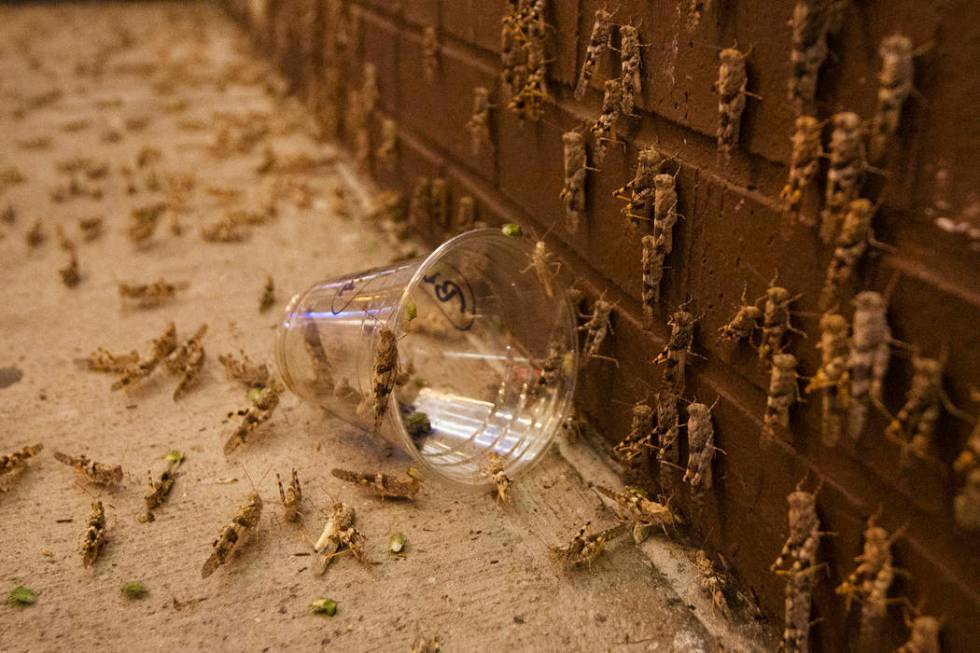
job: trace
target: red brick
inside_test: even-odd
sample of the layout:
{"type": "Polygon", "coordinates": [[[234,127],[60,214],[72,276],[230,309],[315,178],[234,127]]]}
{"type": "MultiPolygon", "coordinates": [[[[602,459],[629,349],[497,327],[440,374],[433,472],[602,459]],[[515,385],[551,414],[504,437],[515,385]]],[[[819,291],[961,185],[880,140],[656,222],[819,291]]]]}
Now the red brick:
{"type": "MultiPolygon", "coordinates": [[[[444,43],[440,51],[440,63],[436,80],[430,82],[426,77],[423,62],[421,38],[418,34],[405,32],[400,42],[398,69],[400,89],[399,112],[405,125],[430,139],[442,149],[450,153],[462,164],[488,180],[494,179],[494,156],[489,147],[484,147],[479,156],[472,156],[470,136],[465,127],[472,114],[473,99],[472,90],[477,86],[485,86],[493,92],[496,79],[494,70],[485,67],[464,52],[444,43]],[[447,93],[442,83],[445,78],[453,78],[462,92],[447,93]]],[[[491,132],[495,131],[498,120],[494,114],[500,113],[498,109],[491,112],[492,121],[491,132]]],[[[496,97],[491,98],[499,107],[501,101],[496,97]]]]}
{"type": "Polygon", "coordinates": [[[446,33],[475,47],[491,52],[498,57],[500,53],[500,28],[505,6],[504,2],[481,0],[451,0],[451,6],[447,6],[442,18],[442,26],[446,33]]]}

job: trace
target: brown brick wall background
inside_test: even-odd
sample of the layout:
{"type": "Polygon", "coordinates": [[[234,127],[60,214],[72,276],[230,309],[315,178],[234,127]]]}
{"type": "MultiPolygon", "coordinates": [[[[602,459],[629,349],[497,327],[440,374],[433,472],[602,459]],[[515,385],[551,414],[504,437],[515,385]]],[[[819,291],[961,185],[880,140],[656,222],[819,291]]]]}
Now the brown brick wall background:
{"type": "MultiPolygon", "coordinates": [[[[926,612],[945,618],[945,650],[972,651],[980,639],[980,536],[956,528],[951,503],[961,483],[950,468],[973,426],[944,413],[937,430],[937,460],[901,468],[899,448],[884,438],[885,417],[873,416],[859,445],[821,446],[818,396],[793,409],[792,438],[764,451],[758,443],[769,373],[748,347],[733,351],[718,345],[716,330],[729,319],[746,283],[750,299],[761,295],[776,269],[780,284],[801,295],[793,321],[809,335],[791,339],[803,375],[813,375],[820,363],[817,301],[832,248],[821,243],[813,227],[786,224],[777,198],[786,178],[793,110],[785,99],[793,0],[714,2],[695,31],[687,30],[685,2],[552,0],[547,3],[550,99],[540,122],[521,124],[510,111],[498,78],[500,29],[505,0],[318,1],[314,0],[229,0],[228,5],[318,114],[327,136],[352,144],[345,116],[347,91],[360,85],[364,63],[376,63],[381,101],[368,123],[376,147],[383,117],[398,124],[398,158],[392,170],[373,162],[371,172],[381,185],[410,193],[417,177],[446,177],[454,210],[463,195],[475,198],[480,219],[490,224],[518,221],[546,238],[593,298],[601,293],[617,305],[614,335],[604,347],[621,365],[591,363],[580,376],[579,408],[612,444],[629,430],[630,403],[656,392],[661,372],[649,362],[664,344],[669,313],[686,300],[699,315],[696,351],[684,396],[710,403],[718,398],[714,419],[717,443],[728,454],[715,457],[715,487],[697,509],[678,480],[676,493],[698,543],[725,556],[734,573],[778,623],[782,619],[784,581],[767,571],[786,537],[786,496],[804,476],[810,489],[822,482],[818,502],[823,528],[837,534],[821,540],[819,558],[829,565],[814,596],[814,642],[818,650],[840,650],[856,637],[856,608],[849,617],[833,590],[853,568],[866,519],[881,507],[880,524],[891,530],[907,525],[907,534],[894,545],[896,563],[910,574],[896,580],[891,595],[925,601],[926,612]],[[581,103],[571,97],[597,7],[616,8],[615,21],[640,27],[643,87],[635,117],[621,118],[617,130],[625,145],[612,145],[599,172],[588,173],[588,219],[575,235],[554,223],[562,223],[563,132],[593,123],[603,99],[596,84],[581,103]],[[654,329],[642,329],[640,235],[630,229],[612,192],[631,178],[639,147],[652,144],[678,161],[679,221],[654,329]],[[716,154],[718,50],[736,43],[748,55],[749,97],[739,147],[727,165],[716,154]],[[473,157],[467,130],[476,85],[491,89],[493,149],[473,157]],[[438,76],[430,83],[424,73],[422,33],[435,27],[440,47],[438,76]]],[[[850,293],[865,288],[884,290],[899,272],[888,313],[894,336],[936,357],[946,347],[950,353],[945,387],[955,404],[975,415],[968,387],[980,384],[980,242],[980,133],[975,111],[980,92],[980,6],[970,0],[935,2],[870,0],[851,4],[821,74],[817,98],[820,119],[846,109],[869,119],[875,110],[880,40],[899,31],[923,50],[915,60],[915,91],[905,107],[897,137],[878,173],[870,175],[863,195],[883,204],[874,221],[876,238],[894,247],[862,265],[850,293]],[[974,236],[938,229],[937,218],[973,227],[974,236]]],[[[884,399],[892,413],[901,408],[912,372],[908,355],[894,349],[884,399]]],[[[899,608],[892,608],[880,650],[892,650],[907,637],[899,608]]],[[[618,76],[618,54],[604,54],[597,79],[618,76]]],[[[426,235],[435,242],[445,234],[431,224],[426,235]]],[[[804,211],[816,211],[816,191],[804,211]]]]}

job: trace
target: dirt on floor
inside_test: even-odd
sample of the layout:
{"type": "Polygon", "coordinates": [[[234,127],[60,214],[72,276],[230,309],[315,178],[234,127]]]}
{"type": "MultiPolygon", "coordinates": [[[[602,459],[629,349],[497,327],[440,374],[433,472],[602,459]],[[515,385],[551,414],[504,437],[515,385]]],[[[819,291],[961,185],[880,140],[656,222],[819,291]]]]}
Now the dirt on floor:
{"type": "Polygon", "coordinates": [[[549,547],[565,542],[589,519],[598,528],[616,523],[582,476],[617,483],[585,442],[564,445],[514,484],[511,503],[498,511],[492,497],[429,483],[415,504],[381,502],[329,475],[332,467],[400,472],[409,464],[407,457],[286,394],[272,420],[243,447],[225,457],[221,445],[248,401],[245,388],[226,380],[217,355],[241,351],[270,365],[277,313],[293,294],[326,277],[390,262],[407,251],[364,217],[370,189],[347,167],[343,155],[316,141],[305,109],[282,98],[277,77],[251,54],[231,22],[212,5],[185,3],[65,3],[0,7],[0,207],[13,206],[14,219],[0,223],[0,454],[37,442],[45,449],[0,499],[0,575],[4,594],[21,584],[39,592],[34,606],[0,606],[3,651],[41,651],[88,647],[109,650],[408,650],[418,634],[439,638],[444,650],[631,650],[690,651],[766,649],[750,616],[736,615],[742,626],[731,627],[712,613],[691,565],[690,552],[657,534],[651,542],[658,565],[623,537],[589,568],[565,574],[549,561],[549,547]],[[75,361],[100,347],[143,355],[170,320],[184,339],[204,323],[206,360],[198,383],[176,402],[171,396],[178,379],[160,370],[133,388],[110,393],[113,376],[83,370],[75,361]],[[341,556],[323,576],[314,575],[310,541],[319,535],[331,502],[340,499],[354,506],[370,564],[341,556]],[[234,560],[205,580],[199,572],[214,539],[254,486],[266,506],[254,537],[234,560]],[[57,450],[123,466],[124,486],[113,493],[86,486],[51,454],[57,450]],[[168,450],[187,455],[171,494],[151,523],[140,523],[148,470],[158,473],[168,450]],[[93,567],[83,567],[80,548],[91,501],[101,495],[108,515],[108,544],[93,567]],[[119,296],[118,283],[149,283],[162,279],[190,284],[157,308],[139,308],[119,296]],[[296,468],[304,486],[303,520],[299,525],[283,520],[274,478],[296,468]],[[230,208],[261,212],[266,223],[239,225],[241,242],[206,242],[201,229],[225,217],[230,208]],[[131,239],[132,210],[166,203],[154,234],[140,244],[131,239]],[[76,246],[81,282],[69,288],[59,273],[70,257],[57,236],[58,227],[76,246]],[[268,275],[276,282],[276,306],[262,314],[257,304],[268,275]],[[309,602],[328,596],[339,604],[334,617],[310,614],[309,602]],[[84,241],[79,219],[102,217],[103,234],[84,241]],[[403,555],[387,553],[387,535],[398,530],[408,537],[403,555]],[[119,590],[130,580],[146,584],[146,598],[130,600],[119,590]],[[295,164],[299,153],[337,161],[316,167],[295,164]],[[27,237],[39,220],[43,242],[31,248],[27,237]],[[268,146],[282,165],[269,164],[268,146]]]}

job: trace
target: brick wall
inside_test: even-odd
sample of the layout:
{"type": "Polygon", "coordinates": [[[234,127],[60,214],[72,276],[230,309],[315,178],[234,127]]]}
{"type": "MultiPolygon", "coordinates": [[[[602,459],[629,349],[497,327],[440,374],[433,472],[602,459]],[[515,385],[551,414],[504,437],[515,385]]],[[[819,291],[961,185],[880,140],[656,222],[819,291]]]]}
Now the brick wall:
{"type": "MultiPolygon", "coordinates": [[[[697,29],[687,29],[686,2],[619,0],[614,20],[640,27],[643,87],[634,117],[619,119],[619,139],[587,184],[588,218],[575,235],[553,224],[562,222],[563,132],[593,123],[603,101],[597,83],[580,103],[571,96],[597,8],[610,5],[602,0],[548,1],[549,99],[540,122],[522,124],[509,110],[500,82],[500,22],[508,4],[503,0],[327,0],[228,0],[229,9],[245,23],[259,47],[280,64],[295,92],[307,98],[328,136],[353,145],[346,108],[347,91],[360,85],[365,62],[377,65],[380,103],[367,124],[376,146],[384,117],[398,122],[398,157],[392,168],[368,162],[378,183],[409,193],[418,177],[446,177],[453,206],[464,196],[475,198],[480,219],[488,223],[519,222],[542,234],[593,297],[602,293],[617,305],[615,333],[604,350],[621,364],[592,363],[581,375],[580,410],[612,444],[629,429],[629,404],[658,390],[660,373],[649,361],[668,337],[667,316],[687,299],[701,321],[686,396],[712,403],[717,443],[727,454],[715,457],[715,486],[699,507],[693,504],[676,476],[674,492],[692,525],[692,539],[728,560],[739,582],[757,595],[765,611],[778,622],[782,619],[784,581],[767,571],[786,535],[786,496],[805,476],[810,489],[822,482],[817,501],[823,528],[837,534],[821,540],[819,557],[829,570],[818,578],[813,617],[824,619],[812,633],[817,650],[839,650],[856,636],[856,608],[849,617],[834,589],[853,568],[866,519],[881,508],[879,523],[892,531],[906,525],[908,533],[893,546],[896,563],[911,575],[897,578],[890,595],[925,601],[926,612],[945,617],[944,650],[970,651],[980,639],[980,537],[956,527],[951,505],[961,483],[949,466],[965,444],[972,425],[944,413],[938,424],[936,458],[902,467],[899,448],[882,436],[888,419],[874,415],[860,443],[823,447],[819,439],[820,401],[816,396],[794,408],[791,435],[765,450],[758,444],[769,374],[752,350],[723,348],[714,336],[731,315],[746,284],[751,298],[760,297],[777,269],[780,284],[800,295],[793,320],[808,334],[790,342],[805,376],[820,366],[817,299],[832,251],[807,224],[788,225],[777,198],[786,178],[794,113],[785,99],[793,0],[712,3],[697,29]],[[680,214],[655,326],[644,330],[641,306],[641,235],[630,229],[612,192],[631,178],[638,148],[653,144],[676,159],[680,214]],[[748,55],[749,91],[739,148],[726,164],[716,152],[718,50],[736,43],[748,55]],[[467,130],[476,85],[492,90],[491,148],[474,157],[467,130]],[[431,26],[438,34],[438,71],[433,82],[426,79],[422,32],[431,26]]],[[[819,82],[816,111],[821,119],[846,109],[870,118],[876,107],[879,41],[894,32],[904,32],[921,51],[915,59],[915,91],[906,105],[894,146],[864,186],[864,195],[882,204],[874,223],[876,237],[891,247],[859,267],[853,290],[893,287],[888,314],[895,338],[934,356],[950,351],[945,387],[954,403],[975,415],[968,387],[980,384],[980,272],[976,231],[980,226],[980,133],[975,127],[975,98],[980,97],[980,7],[968,0],[941,2],[869,0],[849,5],[819,82]],[[973,235],[940,229],[936,219],[973,228],[973,235]]],[[[896,347],[886,381],[885,402],[892,414],[901,407],[911,376],[910,358],[896,347]]],[[[892,608],[879,648],[890,651],[907,637],[899,608],[892,608]]],[[[604,54],[596,79],[617,76],[618,54],[604,54]]],[[[434,224],[422,227],[434,242],[444,235],[434,224]]],[[[814,191],[803,211],[814,215],[819,191],[814,191]]],[[[639,479],[655,488],[654,464],[639,479]]]]}

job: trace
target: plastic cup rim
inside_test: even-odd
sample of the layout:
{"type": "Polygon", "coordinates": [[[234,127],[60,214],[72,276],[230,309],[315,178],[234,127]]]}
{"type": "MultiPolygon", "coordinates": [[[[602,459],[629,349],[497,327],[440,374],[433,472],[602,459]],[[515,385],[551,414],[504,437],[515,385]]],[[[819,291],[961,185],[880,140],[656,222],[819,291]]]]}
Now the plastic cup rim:
{"type": "MultiPolygon", "coordinates": [[[[419,285],[428,270],[441,260],[447,253],[457,248],[461,243],[480,238],[490,238],[500,244],[520,248],[530,257],[533,248],[524,237],[515,238],[504,235],[499,229],[483,228],[470,230],[455,236],[444,242],[423,259],[405,286],[389,326],[394,333],[399,333],[399,327],[410,296],[419,285]]],[[[415,445],[399,417],[396,393],[391,393],[387,410],[389,415],[396,418],[388,420],[394,423],[404,448],[415,461],[426,471],[430,471],[439,477],[440,481],[462,488],[478,489],[491,487],[494,483],[488,479],[484,482],[466,483],[441,471],[438,466],[428,462],[415,445]]],[[[546,435],[547,442],[535,458],[521,467],[522,475],[541,462],[544,452],[549,448],[559,429],[566,419],[573,400],[577,380],[578,360],[579,356],[577,338],[571,337],[572,344],[573,368],[577,372],[572,375],[558,407],[559,424],[546,435]]],[[[574,312],[563,285],[559,283],[559,293],[567,305],[567,314],[572,322],[571,331],[575,331],[574,312]]]]}

